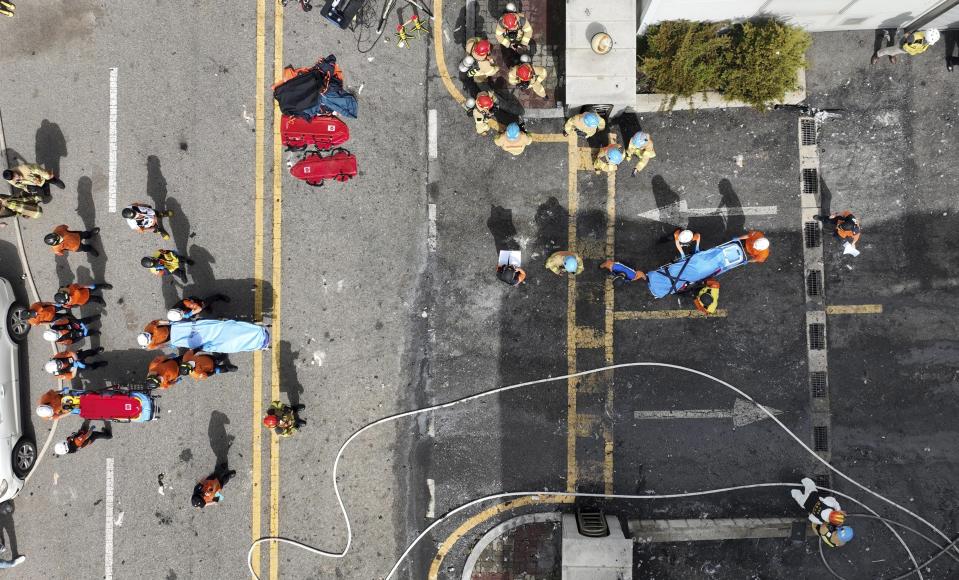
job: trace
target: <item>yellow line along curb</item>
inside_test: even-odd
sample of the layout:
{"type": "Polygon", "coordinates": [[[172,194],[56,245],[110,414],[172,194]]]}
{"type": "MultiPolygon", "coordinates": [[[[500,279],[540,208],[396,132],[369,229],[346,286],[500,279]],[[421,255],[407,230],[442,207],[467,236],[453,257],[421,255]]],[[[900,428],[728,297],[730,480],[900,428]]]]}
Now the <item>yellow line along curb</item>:
{"type": "Polygon", "coordinates": [[[451,78],[447,69],[445,57],[445,48],[443,42],[442,28],[443,24],[442,18],[443,10],[443,4],[442,0],[434,0],[433,5],[434,21],[433,32],[433,42],[438,73],[444,85],[449,93],[459,104],[463,104],[466,99],[460,90],[456,87],[451,78]]]}

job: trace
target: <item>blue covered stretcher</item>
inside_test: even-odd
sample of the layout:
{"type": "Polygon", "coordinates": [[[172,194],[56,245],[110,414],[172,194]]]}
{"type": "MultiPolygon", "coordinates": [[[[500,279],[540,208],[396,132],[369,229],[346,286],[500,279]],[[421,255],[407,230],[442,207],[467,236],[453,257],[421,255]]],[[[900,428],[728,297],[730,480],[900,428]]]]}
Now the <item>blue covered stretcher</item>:
{"type": "Polygon", "coordinates": [[[268,348],[270,344],[270,334],[266,328],[252,323],[230,320],[201,319],[197,320],[173,322],[170,326],[170,344],[177,347],[201,350],[214,353],[234,353],[260,350],[268,348]]]}
{"type": "Polygon", "coordinates": [[[646,273],[650,290],[654,297],[659,298],[685,290],[690,286],[719,275],[747,263],[748,258],[741,240],[736,239],[710,249],[697,252],[658,269],[646,273]]]}

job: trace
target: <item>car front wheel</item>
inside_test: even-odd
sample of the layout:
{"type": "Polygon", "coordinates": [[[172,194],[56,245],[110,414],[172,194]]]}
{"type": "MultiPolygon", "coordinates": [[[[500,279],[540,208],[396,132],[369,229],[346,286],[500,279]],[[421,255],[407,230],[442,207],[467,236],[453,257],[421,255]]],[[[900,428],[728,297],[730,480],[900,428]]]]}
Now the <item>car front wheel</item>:
{"type": "Polygon", "coordinates": [[[12,457],[12,465],[14,473],[21,479],[25,478],[35,464],[37,456],[37,450],[34,442],[27,438],[21,438],[13,448],[12,457]]]}
{"type": "Polygon", "coordinates": [[[15,342],[20,343],[24,341],[30,329],[28,313],[28,309],[20,304],[13,304],[10,308],[7,314],[7,328],[11,337],[15,342]]]}

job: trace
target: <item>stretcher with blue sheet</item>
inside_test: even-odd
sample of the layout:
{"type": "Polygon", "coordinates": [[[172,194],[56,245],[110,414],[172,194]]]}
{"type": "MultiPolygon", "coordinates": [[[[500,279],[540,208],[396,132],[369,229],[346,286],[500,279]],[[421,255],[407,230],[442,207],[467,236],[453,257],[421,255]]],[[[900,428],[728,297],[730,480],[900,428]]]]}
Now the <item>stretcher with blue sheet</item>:
{"type": "Polygon", "coordinates": [[[735,239],[715,247],[695,253],[655,270],[646,273],[649,288],[654,297],[660,298],[683,291],[710,278],[716,277],[749,262],[741,240],[735,239]]]}
{"type": "Polygon", "coordinates": [[[247,322],[231,320],[201,319],[196,320],[173,322],[170,326],[170,344],[176,347],[200,350],[213,353],[235,353],[267,349],[270,344],[270,335],[267,329],[262,326],[247,322]]]}

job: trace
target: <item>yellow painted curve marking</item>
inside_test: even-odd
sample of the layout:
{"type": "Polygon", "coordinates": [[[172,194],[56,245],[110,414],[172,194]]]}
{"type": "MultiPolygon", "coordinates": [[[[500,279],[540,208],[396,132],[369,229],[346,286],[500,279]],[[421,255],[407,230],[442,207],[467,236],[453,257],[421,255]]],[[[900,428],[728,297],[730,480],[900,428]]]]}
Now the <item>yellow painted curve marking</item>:
{"type": "MultiPolygon", "coordinates": [[[[605,306],[604,321],[604,327],[605,365],[614,365],[614,321],[615,315],[614,290],[611,278],[607,277],[604,284],[604,302],[605,306]]],[[[605,253],[607,259],[613,259],[615,251],[616,200],[616,172],[607,174],[607,195],[606,216],[607,220],[605,253]]],[[[604,485],[605,493],[612,494],[614,489],[614,473],[613,452],[614,448],[613,427],[612,421],[605,421],[603,430],[604,442],[604,485]]],[[[606,403],[606,409],[613,409],[614,384],[611,371],[607,382],[606,403]]],[[[614,133],[610,132],[610,143],[614,142],[614,133]]]]}
{"type": "MultiPolygon", "coordinates": [[[[264,92],[265,86],[265,32],[266,0],[257,0],[256,15],[256,63],[255,86],[255,170],[254,199],[254,321],[262,321],[263,309],[264,205],[264,126],[265,104],[264,92]]],[[[263,413],[262,402],[263,362],[262,351],[254,351],[253,355],[252,438],[251,536],[254,541],[262,536],[262,428],[260,423],[263,413]]],[[[254,550],[252,558],[253,571],[259,576],[261,569],[261,550],[258,545],[254,550]]]]}
{"type": "Polygon", "coordinates": [[[829,315],[866,314],[881,314],[883,311],[883,305],[879,304],[865,304],[861,305],[832,305],[826,307],[826,313],[829,315]]]}
{"type": "Polygon", "coordinates": [[[619,311],[614,314],[616,320],[659,320],[676,319],[699,318],[722,318],[727,317],[728,311],[724,309],[718,309],[715,313],[708,316],[697,310],[670,310],[648,311],[619,311]]]}
{"type": "Polygon", "coordinates": [[[575,497],[549,495],[545,494],[534,496],[526,496],[513,500],[491,506],[468,519],[441,543],[431,564],[428,574],[428,580],[437,580],[443,560],[452,547],[465,535],[488,520],[508,510],[532,505],[569,504],[575,501],[575,497]]]}
{"type": "Polygon", "coordinates": [[[456,87],[451,78],[447,69],[445,57],[445,50],[442,33],[443,21],[442,17],[443,11],[443,4],[442,0],[434,0],[433,5],[434,20],[433,33],[433,39],[434,51],[438,73],[445,87],[449,93],[459,104],[463,104],[466,99],[460,90],[456,87]]]}
{"type": "MultiPolygon", "coordinates": [[[[273,115],[273,185],[272,226],[272,271],[271,282],[273,291],[271,341],[271,400],[280,400],[280,349],[282,314],[282,178],[283,174],[280,126],[281,113],[278,106],[274,100],[273,115]]],[[[270,536],[279,537],[280,459],[279,437],[274,432],[271,436],[270,455],[270,536]]],[[[283,59],[283,18],[284,12],[282,3],[276,2],[274,14],[274,82],[282,81],[283,59]]],[[[278,580],[279,552],[279,542],[270,542],[270,565],[269,574],[270,580],[278,580]]]]}

